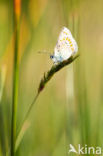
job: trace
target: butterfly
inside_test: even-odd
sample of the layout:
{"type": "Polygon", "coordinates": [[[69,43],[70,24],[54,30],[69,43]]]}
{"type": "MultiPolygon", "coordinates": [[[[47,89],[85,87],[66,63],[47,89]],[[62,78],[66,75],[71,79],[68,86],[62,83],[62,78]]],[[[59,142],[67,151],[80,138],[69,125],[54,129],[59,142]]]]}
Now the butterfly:
{"type": "Polygon", "coordinates": [[[78,46],[69,29],[65,27],[63,27],[61,31],[56,45],[54,49],[54,53],[51,55],[50,56],[50,57],[53,61],[54,63],[58,63],[63,61],[66,60],[72,56],[76,53],[77,53],[78,49],[78,46]]]}

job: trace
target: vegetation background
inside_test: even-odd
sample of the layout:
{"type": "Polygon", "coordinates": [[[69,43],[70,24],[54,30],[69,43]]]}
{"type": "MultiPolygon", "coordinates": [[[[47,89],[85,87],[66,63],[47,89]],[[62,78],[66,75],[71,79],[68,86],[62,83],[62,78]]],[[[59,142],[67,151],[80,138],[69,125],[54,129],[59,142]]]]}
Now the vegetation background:
{"type": "MultiPolygon", "coordinates": [[[[103,97],[103,23],[103,0],[22,0],[21,3],[20,28],[19,35],[19,81],[17,115],[17,132],[28,109],[37,91],[40,80],[44,73],[44,72],[49,70],[53,63],[49,58],[49,56],[44,54],[38,54],[38,50],[46,50],[52,52],[56,43],[58,35],[62,27],[64,26],[68,27],[76,38],[79,48],[80,57],[73,63],[56,74],[46,87],[39,97],[32,110],[27,121],[22,130],[19,145],[16,151],[16,156],[21,156],[25,155],[30,156],[63,156],[68,155],[69,144],[73,144],[77,148],[77,144],[92,146],[99,146],[103,147],[103,97]]],[[[11,127],[12,101],[13,91],[12,93],[13,69],[13,63],[14,45],[13,38],[14,34],[13,27],[13,0],[0,0],[0,156],[8,156],[10,149],[11,127]]]]}

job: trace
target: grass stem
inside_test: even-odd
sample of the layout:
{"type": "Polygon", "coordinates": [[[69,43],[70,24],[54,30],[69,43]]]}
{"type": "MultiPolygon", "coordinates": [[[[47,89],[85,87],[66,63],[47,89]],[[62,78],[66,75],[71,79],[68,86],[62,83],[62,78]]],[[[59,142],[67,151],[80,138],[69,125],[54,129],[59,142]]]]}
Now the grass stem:
{"type": "Polygon", "coordinates": [[[14,24],[13,22],[14,38],[14,58],[13,62],[14,60],[13,67],[13,88],[12,103],[12,111],[11,126],[11,156],[14,156],[15,154],[15,149],[16,133],[16,116],[17,110],[18,94],[18,86],[19,72],[19,68],[18,53],[18,45],[19,29],[19,23],[20,7],[20,0],[14,0],[13,13],[14,17],[13,15],[13,20],[14,24]]]}
{"type": "MultiPolygon", "coordinates": [[[[29,115],[35,103],[38,98],[38,97],[43,89],[45,88],[45,86],[53,76],[53,75],[59,71],[66,66],[72,63],[79,55],[74,56],[76,57],[70,57],[69,59],[65,60],[64,61],[52,66],[50,70],[46,73],[44,73],[44,75],[40,82],[38,89],[37,95],[35,96],[32,102],[29,107],[27,112],[24,118],[20,128],[19,129],[18,136],[17,134],[16,144],[19,137],[20,131],[21,133],[22,128],[25,124],[27,121],[29,115]]],[[[19,143],[20,145],[20,141],[19,139],[19,143]]],[[[18,144],[17,147],[19,146],[18,144]]],[[[15,150],[17,150],[16,148],[15,150]]]]}

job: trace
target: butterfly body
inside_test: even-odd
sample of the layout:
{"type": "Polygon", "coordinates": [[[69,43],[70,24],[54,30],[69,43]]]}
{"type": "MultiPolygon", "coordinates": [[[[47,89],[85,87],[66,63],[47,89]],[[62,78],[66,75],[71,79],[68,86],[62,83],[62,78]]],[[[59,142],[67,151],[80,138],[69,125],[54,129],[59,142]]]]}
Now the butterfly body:
{"type": "Polygon", "coordinates": [[[63,27],[62,31],[61,31],[56,45],[54,50],[54,54],[49,57],[53,60],[54,64],[55,63],[61,62],[69,58],[73,55],[78,51],[78,47],[76,42],[71,33],[69,29],[65,27],[63,27]]]}

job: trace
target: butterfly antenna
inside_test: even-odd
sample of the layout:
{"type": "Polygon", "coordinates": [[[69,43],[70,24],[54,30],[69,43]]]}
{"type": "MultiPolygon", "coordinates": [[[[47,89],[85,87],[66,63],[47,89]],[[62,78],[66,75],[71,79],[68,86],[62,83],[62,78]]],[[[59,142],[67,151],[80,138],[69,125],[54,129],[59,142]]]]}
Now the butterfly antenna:
{"type": "Polygon", "coordinates": [[[43,54],[47,54],[51,55],[51,53],[47,51],[43,50],[45,51],[38,51],[38,53],[43,54]]]}

